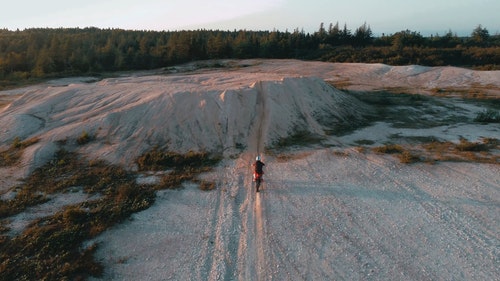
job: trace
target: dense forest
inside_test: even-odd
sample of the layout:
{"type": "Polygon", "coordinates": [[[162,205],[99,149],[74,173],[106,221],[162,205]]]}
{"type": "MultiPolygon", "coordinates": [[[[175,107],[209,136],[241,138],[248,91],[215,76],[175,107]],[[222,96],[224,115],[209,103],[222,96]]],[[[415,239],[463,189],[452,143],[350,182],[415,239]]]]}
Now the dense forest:
{"type": "Polygon", "coordinates": [[[0,28],[0,89],[23,81],[51,77],[101,73],[111,71],[153,69],[195,60],[231,58],[288,58],[337,62],[355,62],[382,63],[394,65],[416,64],[432,66],[451,65],[483,69],[500,69],[500,35],[490,35],[488,30],[480,25],[473,29],[469,37],[459,37],[451,31],[443,35],[423,36],[418,32],[407,30],[388,35],[374,37],[371,28],[366,23],[352,31],[345,25],[340,28],[338,23],[326,27],[322,23],[317,32],[310,34],[297,29],[292,32],[268,31],[249,31],[245,30],[233,31],[207,30],[183,31],[139,31],[116,29],[82,28],[61,28],[57,29],[39,28],[13,31],[0,28]]]}

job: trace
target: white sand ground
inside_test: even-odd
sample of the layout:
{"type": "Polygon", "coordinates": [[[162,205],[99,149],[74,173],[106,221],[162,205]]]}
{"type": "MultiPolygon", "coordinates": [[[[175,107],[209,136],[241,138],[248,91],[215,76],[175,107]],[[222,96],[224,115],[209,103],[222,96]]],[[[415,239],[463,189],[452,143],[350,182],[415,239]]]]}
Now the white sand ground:
{"type": "MultiPolygon", "coordinates": [[[[167,144],[172,149],[180,151],[195,150],[222,151],[227,158],[215,171],[203,176],[217,181],[219,187],[213,192],[202,192],[190,184],[181,190],[159,192],[155,206],[133,215],[130,221],[109,230],[90,243],[99,243],[98,257],[107,268],[102,280],[497,280],[500,275],[500,165],[468,163],[449,163],[404,165],[387,156],[360,153],[354,148],[356,140],[371,140],[376,144],[384,143],[391,135],[431,135],[443,139],[455,141],[464,136],[473,141],[485,137],[500,138],[499,124],[482,125],[452,124],[422,130],[399,129],[382,122],[342,137],[326,135],[324,123],[354,122],[369,109],[344,92],[329,87],[324,80],[340,83],[352,90],[404,89],[425,94],[440,89],[472,89],[490,95],[499,95],[500,72],[480,72],[452,67],[432,68],[417,66],[393,67],[384,65],[336,64],[287,60],[250,60],[245,61],[225,61],[226,69],[198,69],[192,64],[153,73],[147,72],[99,81],[65,80],[0,93],[2,97],[16,97],[12,103],[0,110],[0,146],[7,147],[14,138],[38,137],[42,140],[25,151],[20,167],[1,169],[0,192],[5,193],[33,169],[49,160],[58,148],[58,141],[65,140],[70,144],[84,131],[96,136],[90,144],[77,148],[89,158],[100,158],[133,168],[132,159],[153,146],[167,144]],[[327,147],[297,148],[287,152],[293,157],[284,162],[271,155],[262,154],[267,167],[263,192],[257,195],[252,188],[250,165],[256,153],[298,130],[326,138],[327,147]]],[[[479,106],[460,105],[463,114],[471,116],[483,109],[479,106]]]]}
{"type": "Polygon", "coordinates": [[[112,229],[97,239],[101,244],[99,254],[107,268],[104,280],[449,280],[495,280],[499,275],[499,185],[498,166],[450,163],[435,165],[420,164],[410,166],[397,163],[392,159],[376,156],[367,157],[354,151],[349,151],[347,156],[341,157],[326,149],[303,154],[296,159],[282,163],[267,157],[267,180],[261,193],[255,194],[249,175],[251,158],[248,154],[234,161],[229,161],[212,176],[220,182],[217,191],[205,193],[190,185],[179,191],[159,192],[158,201],[152,208],[132,216],[131,221],[112,229]]]}

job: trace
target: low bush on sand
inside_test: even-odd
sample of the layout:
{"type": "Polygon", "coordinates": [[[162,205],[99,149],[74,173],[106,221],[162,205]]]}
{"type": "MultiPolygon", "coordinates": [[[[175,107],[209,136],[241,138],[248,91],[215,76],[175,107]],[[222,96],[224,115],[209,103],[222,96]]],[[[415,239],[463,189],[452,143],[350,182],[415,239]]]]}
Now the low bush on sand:
{"type": "Polygon", "coordinates": [[[486,109],[488,110],[484,110],[478,113],[474,119],[475,122],[486,123],[500,123],[500,112],[496,110],[490,109],[486,109]]]}
{"type": "Polygon", "coordinates": [[[81,134],[76,140],[76,141],[78,145],[82,145],[86,144],[90,142],[94,139],[94,136],[90,135],[87,131],[83,130],[81,134]]]}

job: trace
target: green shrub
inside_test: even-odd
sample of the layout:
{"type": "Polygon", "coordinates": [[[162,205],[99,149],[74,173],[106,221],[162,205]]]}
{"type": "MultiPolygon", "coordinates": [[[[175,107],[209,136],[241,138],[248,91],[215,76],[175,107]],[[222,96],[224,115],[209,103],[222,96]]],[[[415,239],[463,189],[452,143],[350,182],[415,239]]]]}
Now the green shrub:
{"type": "Polygon", "coordinates": [[[500,123],[500,112],[492,109],[486,109],[488,110],[484,110],[478,113],[474,119],[475,122],[488,123],[500,123]]]}
{"type": "Polygon", "coordinates": [[[81,134],[77,139],[77,144],[82,145],[86,144],[93,140],[94,137],[90,135],[87,131],[83,130],[81,134]]]}

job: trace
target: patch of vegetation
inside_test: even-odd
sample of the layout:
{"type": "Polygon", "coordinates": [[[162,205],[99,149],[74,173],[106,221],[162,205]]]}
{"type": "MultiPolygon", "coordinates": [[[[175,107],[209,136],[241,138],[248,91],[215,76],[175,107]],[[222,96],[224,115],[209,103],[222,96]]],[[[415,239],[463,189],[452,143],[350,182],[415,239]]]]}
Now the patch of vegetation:
{"type": "Polygon", "coordinates": [[[459,143],[447,142],[434,142],[422,145],[425,150],[426,150],[428,159],[435,161],[456,161],[461,162],[465,161],[472,162],[489,163],[496,164],[500,163],[500,156],[489,152],[493,149],[498,149],[498,142],[494,139],[484,139],[482,143],[478,142],[470,142],[464,139],[462,139],[459,143]]]}
{"type": "Polygon", "coordinates": [[[168,189],[177,188],[181,186],[183,182],[189,181],[193,181],[200,184],[200,189],[205,190],[211,188],[208,183],[201,182],[196,180],[196,176],[201,173],[210,171],[212,167],[218,163],[222,157],[212,156],[205,152],[195,152],[191,151],[185,154],[181,154],[171,151],[161,150],[156,147],[139,157],[136,162],[140,171],[150,170],[148,171],[171,170],[170,172],[162,176],[160,183],[156,188],[159,189],[168,189]]]}
{"type": "Polygon", "coordinates": [[[380,122],[386,122],[397,128],[405,128],[418,129],[429,128],[459,122],[467,122],[468,118],[466,112],[446,100],[447,99],[417,94],[411,94],[398,92],[382,91],[376,92],[348,92],[353,96],[372,107],[375,113],[370,116],[371,123],[380,122]]]}
{"type": "Polygon", "coordinates": [[[382,146],[378,147],[374,147],[372,150],[377,153],[384,154],[390,154],[401,153],[405,150],[404,149],[402,146],[394,144],[389,144],[382,146]]]}
{"type": "Polygon", "coordinates": [[[235,148],[242,151],[246,148],[246,145],[242,144],[243,143],[236,142],[235,144],[235,148]]]}
{"type": "Polygon", "coordinates": [[[216,183],[212,181],[207,181],[203,180],[199,182],[199,188],[204,191],[210,191],[215,189],[216,187],[216,183]]]}
{"type": "Polygon", "coordinates": [[[94,136],[90,135],[87,131],[83,130],[81,134],[76,140],[76,141],[78,145],[82,145],[86,144],[90,142],[94,139],[94,136]]]}
{"type": "Polygon", "coordinates": [[[460,142],[460,143],[455,145],[455,149],[459,151],[471,151],[478,152],[485,151],[485,152],[489,150],[489,146],[484,143],[472,142],[470,142],[465,139],[461,139],[460,142]]]}
{"type": "Polygon", "coordinates": [[[306,158],[312,154],[312,152],[308,151],[302,151],[295,153],[288,153],[290,152],[285,153],[281,153],[277,154],[271,151],[265,153],[274,157],[275,157],[275,159],[278,163],[282,163],[306,158]]]}
{"type": "Polygon", "coordinates": [[[373,148],[372,151],[383,154],[394,154],[399,159],[401,163],[408,163],[423,162],[434,163],[438,161],[471,162],[500,164],[500,155],[491,152],[494,150],[500,149],[499,145],[500,141],[493,138],[486,138],[481,142],[470,142],[465,139],[461,139],[459,143],[455,143],[448,141],[439,141],[435,140],[419,145],[396,145],[390,144],[373,148]]]}
{"type": "Polygon", "coordinates": [[[145,153],[136,160],[136,163],[140,171],[148,170],[153,171],[172,169],[185,168],[185,167],[196,168],[216,165],[221,158],[219,157],[212,156],[205,152],[198,152],[190,151],[186,154],[182,154],[166,150],[162,150],[156,147],[145,153]]]}
{"type": "Polygon", "coordinates": [[[399,159],[401,163],[408,164],[409,164],[422,161],[421,160],[421,158],[417,155],[409,151],[406,150],[404,151],[398,155],[398,159],[399,159]]]}
{"type": "Polygon", "coordinates": [[[18,162],[21,157],[23,153],[24,149],[40,141],[39,137],[34,137],[23,141],[17,136],[13,141],[9,148],[3,151],[0,151],[0,167],[5,166],[11,166],[18,162]]]}
{"type": "MultiPolygon", "coordinates": [[[[82,280],[90,276],[101,276],[104,267],[93,259],[97,246],[92,245],[82,249],[83,242],[87,241],[112,226],[123,221],[133,213],[147,208],[152,205],[155,199],[155,191],[160,188],[177,188],[182,181],[195,179],[196,173],[210,169],[205,165],[217,163],[214,159],[208,159],[207,155],[193,154],[181,155],[167,152],[162,153],[176,159],[174,172],[158,186],[143,186],[136,183],[136,175],[117,166],[98,160],[89,161],[79,157],[76,153],[60,150],[52,161],[34,172],[17,190],[16,196],[9,200],[0,200],[1,233],[7,232],[6,220],[9,216],[22,212],[28,207],[47,201],[47,195],[68,192],[76,186],[82,187],[85,193],[99,195],[96,200],[69,206],[52,216],[39,219],[31,223],[20,235],[11,237],[4,234],[0,236],[0,280],[82,280]]],[[[199,180],[200,188],[207,190],[213,189],[215,184],[199,180]]],[[[159,151],[145,153],[149,155],[157,155],[159,151]]],[[[153,162],[152,166],[157,167],[157,163],[153,162]]],[[[143,168],[150,167],[144,164],[143,168]]]]}
{"type": "Polygon", "coordinates": [[[112,225],[123,220],[132,213],[150,206],[154,201],[154,191],[136,185],[133,176],[121,168],[107,164],[101,161],[95,161],[91,163],[79,158],[76,154],[61,150],[50,163],[38,169],[19,187],[16,195],[13,199],[0,202],[0,217],[4,218],[20,212],[31,206],[47,201],[47,195],[59,192],[66,192],[75,186],[83,186],[86,193],[102,195],[100,200],[67,207],[53,216],[36,220],[21,235],[13,237],[2,236],[2,243],[0,247],[0,258],[3,262],[0,267],[0,275],[7,280],[59,280],[82,279],[89,275],[99,276],[102,272],[102,266],[93,260],[92,254],[95,250],[95,246],[91,246],[85,249],[80,248],[84,241],[93,237],[112,225]]]}
{"type": "Polygon", "coordinates": [[[324,139],[321,136],[313,134],[309,132],[304,130],[299,130],[301,131],[297,131],[293,134],[285,138],[281,138],[273,145],[276,149],[289,147],[294,146],[304,146],[312,144],[318,143],[324,139]]]}
{"type": "Polygon", "coordinates": [[[499,111],[492,109],[486,109],[478,113],[477,114],[475,118],[474,117],[474,122],[489,123],[500,123],[500,111],[499,111]]]}

